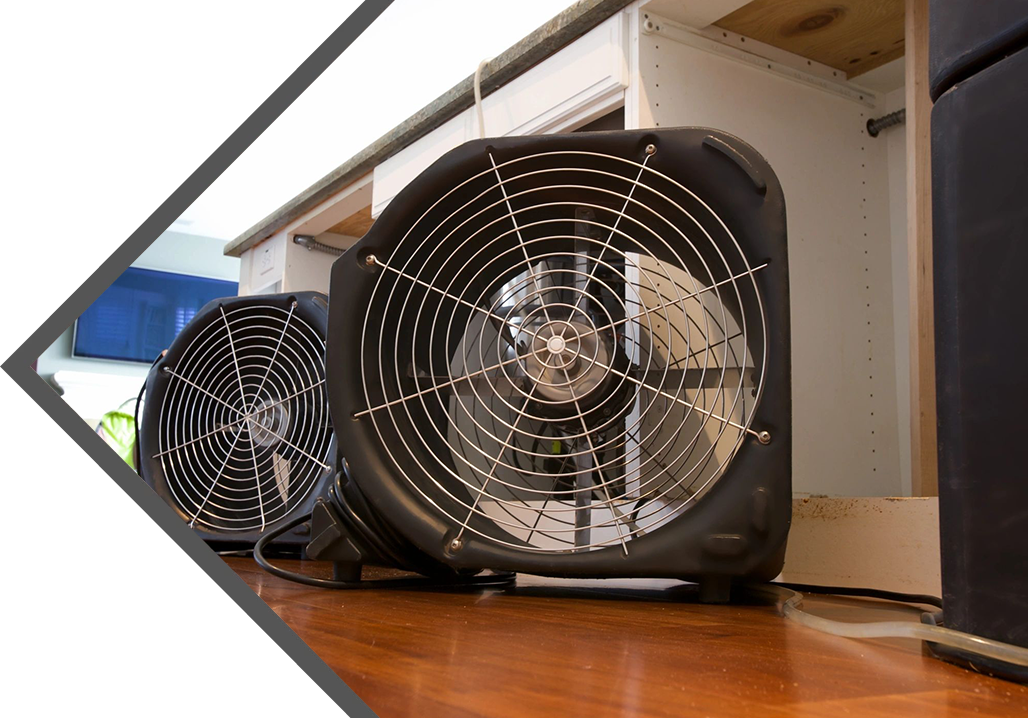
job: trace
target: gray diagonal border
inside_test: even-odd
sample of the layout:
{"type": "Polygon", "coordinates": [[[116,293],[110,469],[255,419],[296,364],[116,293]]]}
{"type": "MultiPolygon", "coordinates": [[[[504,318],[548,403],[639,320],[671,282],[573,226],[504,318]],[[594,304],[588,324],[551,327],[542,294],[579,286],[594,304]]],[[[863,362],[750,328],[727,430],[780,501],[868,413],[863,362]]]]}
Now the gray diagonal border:
{"type": "MultiPolygon", "coordinates": [[[[175,190],[1,365],[4,375],[0,379],[5,399],[5,410],[12,411],[17,401],[27,398],[41,408],[52,426],[35,426],[30,429],[48,435],[50,451],[59,451],[60,431],[85,454],[93,466],[82,466],[73,479],[84,481],[112,481],[221,591],[329,697],[344,715],[374,716],[360,698],[333,673],[265,603],[177,518],[173,513],[74,413],[29,367],[32,361],[100,295],[184,210],[299,96],[382,11],[388,7],[393,0],[364,0],[175,190]]],[[[56,484],[71,477],[46,475],[44,457],[28,457],[26,474],[45,491],[58,491],[56,484]]],[[[31,531],[45,530],[35,512],[26,509],[18,518],[31,531]]],[[[97,520],[117,520],[117,516],[102,516],[102,507],[81,506],[81,511],[95,511],[97,520]]],[[[12,459],[3,472],[9,475],[19,468],[12,459]]],[[[10,445],[4,455],[17,457],[19,446],[10,445]]]]}
{"type": "MultiPolygon", "coordinates": [[[[29,366],[21,367],[4,367],[1,383],[11,382],[16,387],[4,392],[9,411],[16,403],[16,393],[20,391],[41,408],[54,427],[59,427],[94,465],[84,466],[77,473],[52,480],[49,488],[56,493],[60,481],[112,481],[156,526],[167,537],[254,623],[254,631],[261,631],[289,657],[301,671],[341,709],[343,715],[358,718],[374,718],[374,714],[364,703],[288,625],[202,541],[190,531],[182,521],[75,413],[29,366]]],[[[50,530],[44,502],[36,502],[35,509],[21,518],[27,526],[26,534],[50,530]]],[[[118,562],[118,546],[96,546],[87,561],[118,562]]],[[[102,515],[102,507],[79,505],[77,511],[91,513],[92,520],[116,523],[121,515],[102,515]]],[[[30,476],[37,481],[53,478],[40,473],[38,467],[30,476]]],[[[46,571],[59,570],[60,564],[43,562],[46,571]]],[[[139,626],[123,625],[119,629],[126,631],[138,630],[139,626]]],[[[169,676],[169,690],[174,686],[175,676],[169,676]]],[[[88,536],[71,537],[88,543],[88,536]]],[[[156,613],[152,620],[162,620],[161,614],[156,613]]],[[[153,559],[159,562],[159,554],[155,549],[153,559]]],[[[258,689],[274,690],[272,684],[258,689]]],[[[125,536],[123,540],[133,540],[139,537],[125,536]]],[[[196,590],[203,590],[205,586],[197,585],[196,590]]]]}
{"type": "Polygon", "coordinates": [[[128,238],[11,356],[2,366],[10,375],[13,365],[27,366],[44,350],[136,260],[148,246],[181,215],[322,73],[392,2],[392,0],[365,0],[245,121],[244,121],[128,238]]]}

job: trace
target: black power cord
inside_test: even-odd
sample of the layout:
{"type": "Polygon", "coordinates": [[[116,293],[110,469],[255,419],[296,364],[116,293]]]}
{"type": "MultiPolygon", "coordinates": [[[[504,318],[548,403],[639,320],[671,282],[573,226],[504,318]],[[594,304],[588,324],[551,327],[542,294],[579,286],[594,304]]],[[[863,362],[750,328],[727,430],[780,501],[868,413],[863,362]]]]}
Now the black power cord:
{"type": "Polygon", "coordinates": [[[142,461],[139,438],[140,436],[140,408],[149,377],[149,373],[153,368],[168,351],[164,350],[154,359],[148,372],[148,376],[144,380],[137,396],[134,411],[134,442],[133,451],[134,467],[137,474],[142,478],[142,470],[141,465],[142,461]]]}
{"type": "Polygon", "coordinates": [[[431,575],[440,568],[404,542],[390,525],[379,517],[364,497],[363,493],[353,487],[347,478],[345,484],[339,482],[331,488],[329,502],[336,510],[339,517],[357,540],[368,547],[386,562],[399,569],[408,568],[423,575],[431,575]]]}
{"type": "Polygon", "coordinates": [[[771,585],[789,589],[802,593],[873,598],[905,603],[927,605],[942,609],[943,605],[941,598],[926,594],[914,594],[881,590],[880,589],[814,585],[784,582],[771,582],[771,585]]]}
{"type": "Polygon", "coordinates": [[[140,407],[146,388],[146,381],[144,380],[136,399],[134,410],[134,437],[133,454],[134,468],[138,475],[142,476],[141,467],[142,460],[139,440],[140,434],[139,423],[140,407]]]}
{"type": "Polygon", "coordinates": [[[344,590],[422,588],[450,589],[454,588],[507,587],[515,582],[515,573],[491,573],[483,575],[465,576],[450,578],[410,577],[349,581],[319,578],[285,570],[270,563],[264,555],[264,549],[274,540],[311,519],[311,514],[303,514],[264,534],[256,543],[253,550],[253,557],[260,567],[270,574],[283,579],[309,586],[344,590]]]}

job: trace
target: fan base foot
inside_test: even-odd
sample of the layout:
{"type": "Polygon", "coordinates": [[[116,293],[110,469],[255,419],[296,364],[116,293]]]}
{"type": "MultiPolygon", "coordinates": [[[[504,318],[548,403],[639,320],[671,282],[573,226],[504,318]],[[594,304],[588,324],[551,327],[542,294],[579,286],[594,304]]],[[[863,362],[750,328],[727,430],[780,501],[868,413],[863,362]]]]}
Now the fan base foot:
{"type": "Polygon", "coordinates": [[[731,589],[732,583],[731,578],[724,576],[707,576],[700,579],[698,583],[699,589],[699,599],[701,603],[710,604],[720,604],[729,603],[731,596],[731,589]]]}
{"type": "Polygon", "coordinates": [[[332,577],[334,581],[356,582],[361,580],[362,570],[362,564],[351,562],[333,562],[332,567],[332,577]]]}

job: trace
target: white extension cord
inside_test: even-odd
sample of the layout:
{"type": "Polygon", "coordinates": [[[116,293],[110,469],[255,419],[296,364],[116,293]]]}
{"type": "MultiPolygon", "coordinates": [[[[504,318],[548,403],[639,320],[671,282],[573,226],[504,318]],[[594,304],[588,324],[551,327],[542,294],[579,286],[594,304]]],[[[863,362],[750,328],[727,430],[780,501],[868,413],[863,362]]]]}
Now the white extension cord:
{"type": "Polygon", "coordinates": [[[1028,667],[1028,648],[1021,647],[947,628],[908,621],[892,621],[853,623],[832,620],[810,614],[800,608],[804,597],[801,593],[782,587],[770,587],[765,590],[777,599],[782,599],[781,610],[786,618],[810,628],[833,635],[851,638],[912,638],[952,647],[967,653],[982,656],[1014,665],[1028,667]]]}

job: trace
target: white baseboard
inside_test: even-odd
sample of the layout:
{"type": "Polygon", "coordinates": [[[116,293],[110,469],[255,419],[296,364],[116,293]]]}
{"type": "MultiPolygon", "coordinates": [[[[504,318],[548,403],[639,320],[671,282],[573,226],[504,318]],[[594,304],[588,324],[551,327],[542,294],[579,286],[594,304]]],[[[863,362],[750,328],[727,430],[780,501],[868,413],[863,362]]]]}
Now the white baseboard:
{"type": "Polygon", "coordinates": [[[876,588],[895,591],[941,595],[938,498],[858,498],[807,498],[794,500],[793,517],[784,570],[779,580],[799,583],[876,588]]]}

